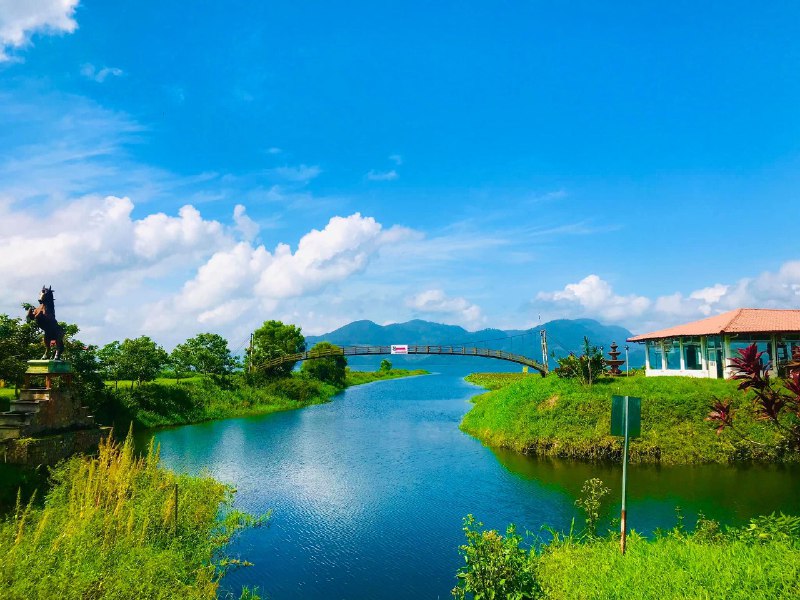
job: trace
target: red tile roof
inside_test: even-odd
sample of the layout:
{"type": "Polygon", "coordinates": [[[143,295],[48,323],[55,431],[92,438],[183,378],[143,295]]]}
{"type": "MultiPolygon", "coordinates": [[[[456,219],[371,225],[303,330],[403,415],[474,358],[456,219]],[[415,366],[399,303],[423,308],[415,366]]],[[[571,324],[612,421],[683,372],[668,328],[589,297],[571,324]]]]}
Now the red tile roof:
{"type": "Polygon", "coordinates": [[[800,332],[800,310],[751,309],[741,308],[704,319],[649,333],[630,337],[627,341],[632,342],[686,336],[716,335],[730,333],[779,333],[800,332]]]}

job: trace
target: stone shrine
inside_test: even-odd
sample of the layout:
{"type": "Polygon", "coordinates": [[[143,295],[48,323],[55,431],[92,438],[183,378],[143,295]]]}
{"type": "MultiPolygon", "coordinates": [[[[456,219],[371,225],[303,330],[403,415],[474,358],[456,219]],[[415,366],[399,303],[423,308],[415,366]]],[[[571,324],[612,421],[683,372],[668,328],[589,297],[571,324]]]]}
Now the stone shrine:
{"type": "Polygon", "coordinates": [[[77,452],[85,452],[93,450],[110,429],[96,424],[87,407],[81,406],[72,384],[73,371],[70,363],[62,360],[30,360],[24,378],[24,384],[18,399],[11,401],[9,411],[0,413],[0,458],[3,462],[29,465],[52,464],[77,452]]]}

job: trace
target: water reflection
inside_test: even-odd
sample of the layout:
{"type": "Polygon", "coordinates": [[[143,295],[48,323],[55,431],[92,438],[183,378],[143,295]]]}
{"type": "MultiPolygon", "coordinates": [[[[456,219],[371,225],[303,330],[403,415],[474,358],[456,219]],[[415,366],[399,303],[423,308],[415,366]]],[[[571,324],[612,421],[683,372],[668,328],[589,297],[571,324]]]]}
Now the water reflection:
{"type": "MultiPolygon", "coordinates": [[[[645,506],[647,518],[640,519],[638,530],[643,531],[666,526],[671,512],[677,507],[688,511],[690,518],[700,512],[709,517],[731,524],[741,524],[755,515],[781,511],[800,515],[800,465],[714,465],[668,466],[631,464],[629,468],[628,495],[629,511],[635,522],[637,505],[645,506]]],[[[612,491],[611,497],[618,503],[621,484],[621,466],[611,463],[590,463],[560,459],[528,457],[506,449],[491,449],[497,460],[512,473],[524,479],[537,481],[540,485],[564,494],[567,498],[576,498],[585,480],[594,477],[601,478],[612,491]]],[[[608,513],[615,514],[619,507],[617,503],[608,513]]]]}

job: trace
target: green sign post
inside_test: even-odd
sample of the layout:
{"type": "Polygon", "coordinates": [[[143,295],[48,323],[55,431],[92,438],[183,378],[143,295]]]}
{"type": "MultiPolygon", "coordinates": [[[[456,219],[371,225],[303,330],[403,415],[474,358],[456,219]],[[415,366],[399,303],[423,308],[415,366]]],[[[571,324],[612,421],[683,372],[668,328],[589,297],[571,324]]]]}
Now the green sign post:
{"type": "Polygon", "coordinates": [[[641,436],[641,399],[637,397],[621,396],[614,395],[612,399],[611,430],[611,435],[624,437],[623,455],[622,494],[621,517],[621,536],[620,545],[621,553],[625,554],[627,529],[626,516],[626,494],[627,472],[629,438],[641,436]]]}

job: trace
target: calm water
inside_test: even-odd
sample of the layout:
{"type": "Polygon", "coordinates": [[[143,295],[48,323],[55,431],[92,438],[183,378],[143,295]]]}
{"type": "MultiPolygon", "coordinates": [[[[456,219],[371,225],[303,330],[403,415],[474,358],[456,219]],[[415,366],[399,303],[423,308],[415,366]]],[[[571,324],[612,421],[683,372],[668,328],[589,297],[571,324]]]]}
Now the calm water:
{"type": "MultiPolygon", "coordinates": [[[[513,453],[489,449],[457,429],[462,415],[471,407],[468,398],[481,391],[462,380],[467,371],[455,367],[430,376],[370,384],[348,390],[329,404],[285,413],[181,427],[156,433],[165,466],[194,473],[204,471],[237,487],[236,506],[255,513],[273,510],[269,526],[244,532],[231,551],[256,564],[229,574],[223,584],[232,591],[251,584],[273,599],[448,598],[455,572],[462,563],[456,548],[463,542],[462,518],[470,512],[490,527],[503,529],[510,521],[537,534],[545,523],[565,530],[576,513],[573,503],[584,479],[599,475],[613,489],[615,505],[609,512],[618,511],[620,467],[528,458],[513,453]]],[[[629,522],[641,532],[674,525],[677,504],[690,518],[699,511],[727,522],[740,522],[753,515],[777,510],[800,513],[798,468],[655,467],[632,466],[629,473],[629,522]]]]}

